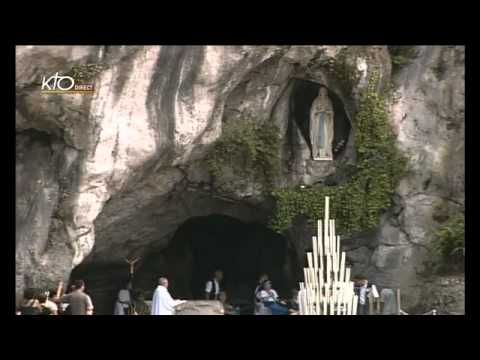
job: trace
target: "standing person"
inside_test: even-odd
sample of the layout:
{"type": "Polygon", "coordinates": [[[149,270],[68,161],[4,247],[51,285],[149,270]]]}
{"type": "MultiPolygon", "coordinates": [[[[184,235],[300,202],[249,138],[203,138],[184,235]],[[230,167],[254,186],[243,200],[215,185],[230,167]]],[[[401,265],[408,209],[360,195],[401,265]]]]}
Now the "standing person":
{"type": "Polygon", "coordinates": [[[20,314],[23,315],[40,315],[41,313],[41,308],[34,290],[30,288],[24,291],[24,298],[20,307],[20,314]]]}
{"type": "Polygon", "coordinates": [[[41,315],[54,315],[50,307],[47,306],[48,294],[48,292],[44,292],[46,293],[42,293],[38,296],[38,300],[40,305],[41,315]]]}
{"type": "Polygon", "coordinates": [[[382,315],[393,315],[395,314],[396,304],[396,295],[394,290],[390,288],[382,288],[380,296],[383,303],[382,315]]]}
{"type": "Polygon", "coordinates": [[[47,298],[44,306],[51,310],[51,315],[58,315],[58,307],[56,303],[55,302],[56,291],[57,290],[53,289],[47,292],[46,293],[47,298]]]}
{"type": "Polygon", "coordinates": [[[206,300],[218,300],[221,290],[221,288],[220,284],[223,279],[223,271],[219,270],[216,270],[213,279],[207,281],[205,289],[205,294],[206,300]]]}
{"type": "Polygon", "coordinates": [[[127,289],[121,289],[118,294],[118,296],[117,300],[115,304],[114,315],[129,315],[132,304],[132,301],[130,291],[127,289]]]}
{"type": "MultiPolygon", "coordinates": [[[[71,310],[70,304],[61,301],[62,297],[56,299],[56,301],[59,305],[59,314],[62,315],[72,315],[71,310]]],[[[75,289],[75,285],[73,284],[71,284],[67,289],[65,295],[73,293],[75,289]]]]}
{"type": "Polygon", "coordinates": [[[357,314],[360,315],[368,315],[369,313],[368,309],[369,303],[368,298],[368,294],[370,290],[368,287],[368,279],[362,276],[360,276],[356,278],[355,289],[358,296],[358,307],[357,314]]]}
{"type": "Polygon", "coordinates": [[[85,288],[85,284],[83,280],[76,280],[74,283],[74,291],[64,296],[59,300],[63,303],[68,303],[71,315],[93,315],[93,304],[89,295],[84,292],[85,288]]]}
{"type": "Polygon", "coordinates": [[[168,291],[168,279],[164,277],[161,277],[158,282],[159,284],[156,289],[153,296],[152,303],[151,311],[151,315],[174,315],[175,310],[175,306],[179,305],[185,302],[181,300],[174,300],[168,291]]]}

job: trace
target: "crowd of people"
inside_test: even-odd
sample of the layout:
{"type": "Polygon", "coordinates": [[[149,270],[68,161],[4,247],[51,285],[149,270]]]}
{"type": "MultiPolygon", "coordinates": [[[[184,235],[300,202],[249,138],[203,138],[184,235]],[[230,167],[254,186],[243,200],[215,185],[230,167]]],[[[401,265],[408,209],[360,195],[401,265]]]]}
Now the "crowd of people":
{"type": "Polygon", "coordinates": [[[85,284],[83,280],[77,280],[71,285],[69,293],[60,296],[59,291],[57,290],[37,291],[33,289],[26,289],[24,293],[23,300],[16,312],[17,315],[92,315],[94,309],[92,301],[89,295],[84,292],[85,288],[85,284]]]}
{"type": "MultiPolygon", "coordinates": [[[[92,315],[94,310],[93,304],[89,295],[85,293],[85,282],[77,279],[71,286],[67,294],[59,296],[59,290],[41,291],[36,291],[32,289],[25,289],[24,298],[17,310],[17,315],[92,315]]],[[[169,283],[167,278],[161,277],[153,294],[151,305],[148,305],[143,292],[133,290],[131,280],[118,293],[113,312],[114,315],[175,315],[175,307],[185,302],[185,300],[173,299],[168,290],[169,283]]],[[[279,296],[267,274],[262,274],[259,279],[253,295],[254,315],[295,315],[299,313],[298,294],[298,289],[292,289],[288,298],[282,299],[279,296]]],[[[217,270],[205,284],[205,300],[217,300],[222,303],[225,315],[237,315],[241,314],[240,307],[229,303],[227,293],[223,287],[223,271],[217,270]]],[[[366,277],[359,276],[354,279],[355,283],[355,292],[359,296],[358,315],[368,315],[368,293],[372,290],[366,277]]]]}

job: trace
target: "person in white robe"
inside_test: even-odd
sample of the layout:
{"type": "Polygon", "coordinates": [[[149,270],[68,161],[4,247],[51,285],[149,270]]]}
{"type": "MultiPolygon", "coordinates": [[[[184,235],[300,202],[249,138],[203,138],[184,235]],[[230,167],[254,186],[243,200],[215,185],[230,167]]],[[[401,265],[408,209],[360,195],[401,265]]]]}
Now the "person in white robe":
{"type": "Polygon", "coordinates": [[[163,277],[159,279],[159,284],[156,289],[153,296],[151,310],[151,315],[174,315],[175,311],[175,306],[185,303],[187,301],[173,299],[168,291],[168,279],[163,277]]]}

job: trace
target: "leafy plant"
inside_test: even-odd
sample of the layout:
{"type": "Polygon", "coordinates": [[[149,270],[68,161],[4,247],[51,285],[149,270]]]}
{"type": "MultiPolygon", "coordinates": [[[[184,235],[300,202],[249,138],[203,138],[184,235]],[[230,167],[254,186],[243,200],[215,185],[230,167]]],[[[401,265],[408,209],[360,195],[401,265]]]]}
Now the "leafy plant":
{"type": "Polygon", "coordinates": [[[360,74],[354,65],[350,64],[348,60],[349,58],[349,52],[348,48],[341,50],[334,60],[327,64],[327,70],[335,76],[339,81],[341,85],[346,92],[350,94],[355,86],[357,85],[360,78],[360,74]]]}
{"type": "Polygon", "coordinates": [[[102,71],[108,68],[108,65],[99,63],[100,64],[93,64],[77,65],[73,66],[68,75],[72,77],[77,81],[82,82],[90,81],[102,71]]]}
{"type": "Polygon", "coordinates": [[[273,122],[265,121],[256,121],[250,116],[246,115],[243,119],[227,123],[220,138],[216,140],[210,152],[207,157],[208,168],[213,175],[217,177],[221,177],[226,173],[231,173],[241,178],[257,181],[267,186],[272,186],[274,178],[278,175],[280,168],[279,151],[280,153],[280,144],[279,129],[273,122]]]}
{"type": "Polygon", "coordinates": [[[391,57],[392,67],[392,72],[396,72],[406,65],[410,63],[414,57],[415,58],[418,54],[415,46],[399,45],[401,46],[387,46],[391,57]]]}
{"type": "Polygon", "coordinates": [[[337,221],[340,233],[346,236],[359,232],[375,228],[378,224],[380,213],[390,207],[392,202],[392,196],[400,178],[405,174],[407,161],[397,150],[393,133],[388,121],[384,98],[375,91],[378,80],[378,72],[373,72],[369,80],[369,84],[361,99],[359,110],[354,120],[354,132],[357,155],[357,164],[351,169],[352,175],[346,183],[333,186],[317,185],[304,189],[296,187],[276,189],[271,193],[276,201],[276,207],[271,222],[271,227],[278,232],[284,232],[298,215],[303,215],[313,224],[316,220],[323,218],[324,196],[331,196],[331,214],[337,221]]]}
{"type": "Polygon", "coordinates": [[[433,240],[431,246],[431,248],[435,254],[439,257],[440,261],[438,268],[443,271],[449,270],[453,270],[463,263],[465,247],[465,236],[464,231],[465,225],[465,221],[463,213],[459,213],[452,217],[444,224],[438,228],[436,230],[433,234],[433,240]]]}

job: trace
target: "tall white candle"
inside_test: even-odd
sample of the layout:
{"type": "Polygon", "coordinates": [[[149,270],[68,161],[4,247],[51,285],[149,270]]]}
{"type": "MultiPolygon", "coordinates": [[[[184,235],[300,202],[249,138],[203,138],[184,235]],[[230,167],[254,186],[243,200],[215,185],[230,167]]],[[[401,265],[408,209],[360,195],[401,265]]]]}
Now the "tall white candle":
{"type": "Polygon", "coordinates": [[[358,297],[356,294],[353,299],[353,306],[352,313],[353,315],[357,315],[357,311],[358,297]]]}
{"type": "Polygon", "coordinates": [[[312,268],[311,270],[310,268],[310,274],[311,272],[310,278],[312,282],[312,289],[315,291],[318,285],[316,273],[316,270],[312,268]]]}
{"type": "Polygon", "coordinates": [[[331,222],[331,233],[332,241],[334,246],[335,252],[336,254],[338,251],[338,249],[336,247],[336,242],[335,225],[335,219],[332,219],[331,222]]]}
{"type": "Polygon", "coordinates": [[[333,262],[334,274],[334,278],[335,282],[338,282],[338,254],[336,254],[334,259],[333,262]]]}
{"type": "Polygon", "coordinates": [[[306,315],[310,315],[310,308],[309,301],[308,288],[306,289],[305,298],[305,311],[306,315]]]}
{"type": "Polygon", "coordinates": [[[341,252],[340,241],[340,235],[336,235],[337,241],[337,251],[340,255],[341,252]]]}
{"type": "Polygon", "coordinates": [[[332,223],[333,225],[333,220],[330,219],[329,222],[329,236],[331,253],[334,254],[336,252],[334,239],[333,234],[333,228],[332,223]]]}
{"type": "Polygon", "coordinates": [[[329,218],[329,200],[330,200],[329,196],[326,196],[325,199],[325,222],[328,222],[329,218]]]}
{"type": "Polygon", "coordinates": [[[318,222],[317,234],[318,232],[317,238],[317,242],[318,244],[317,249],[319,253],[320,261],[320,267],[323,267],[323,257],[324,253],[323,246],[322,233],[323,229],[322,228],[322,223],[320,219],[318,222]]]}
{"type": "Polygon", "coordinates": [[[331,258],[329,255],[326,260],[327,260],[327,265],[326,282],[329,283],[330,283],[331,275],[331,258]]]}
{"type": "Polygon", "coordinates": [[[327,313],[327,309],[329,296],[330,292],[329,289],[329,285],[328,281],[325,285],[325,290],[324,307],[324,312],[325,316],[327,313]]]}
{"type": "Polygon", "coordinates": [[[322,290],[323,292],[324,278],[324,269],[322,268],[320,268],[319,273],[319,282],[320,296],[323,297],[322,290]]]}
{"type": "Polygon", "coordinates": [[[329,238],[330,238],[329,229],[329,197],[325,197],[325,210],[324,229],[325,229],[324,234],[325,239],[328,245],[328,253],[332,252],[331,251],[330,243],[329,238]]]}
{"type": "Polygon", "coordinates": [[[346,253],[344,252],[343,251],[341,257],[340,272],[339,270],[340,276],[340,282],[345,282],[345,259],[346,253]]]}
{"type": "Polygon", "coordinates": [[[332,315],[334,315],[336,304],[338,296],[338,292],[336,283],[334,281],[333,285],[332,294],[332,304],[333,311],[332,315]]]}
{"type": "Polygon", "coordinates": [[[318,267],[318,258],[317,245],[318,247],[317,237],[315,236],[312,237],[313,253],[313,258],[314,268],[317,269],[318,267]]]}
{"type": "Polygon", "coordinates": [[[337,298],[336,311],[338,315],[341,315],[341,305],[343,294],[342,287],[340,283],[339,282],[338,296],[337,298]]]}
{"type": "Polygon", "coordinates": [[[310,252],[308,252],[307,255],[308,263],[308,267],[311,268],[313,267],[312,257],[312,253],[310,252]]]}
{"type": "Polygon", "coordinates": [[[303,302],[303,290],[300,285],[300,290],[298,294],[299,311],[300,316],[301,315],[304,315],[303,302]]]}
{"type": "Polygon", "coordinates": [[[327,257],[330,253],[330,244],[328,230],[328,221],[324,223],[324,231],[323,236],[325,247],[325,254],[327,257]]]}
{"type": "Polygon", "coordinates": [[[350,305],[351,297],[347,297],[346,299],[345,306],[345,313],[346,315],[350,315],[350,305]]]}

